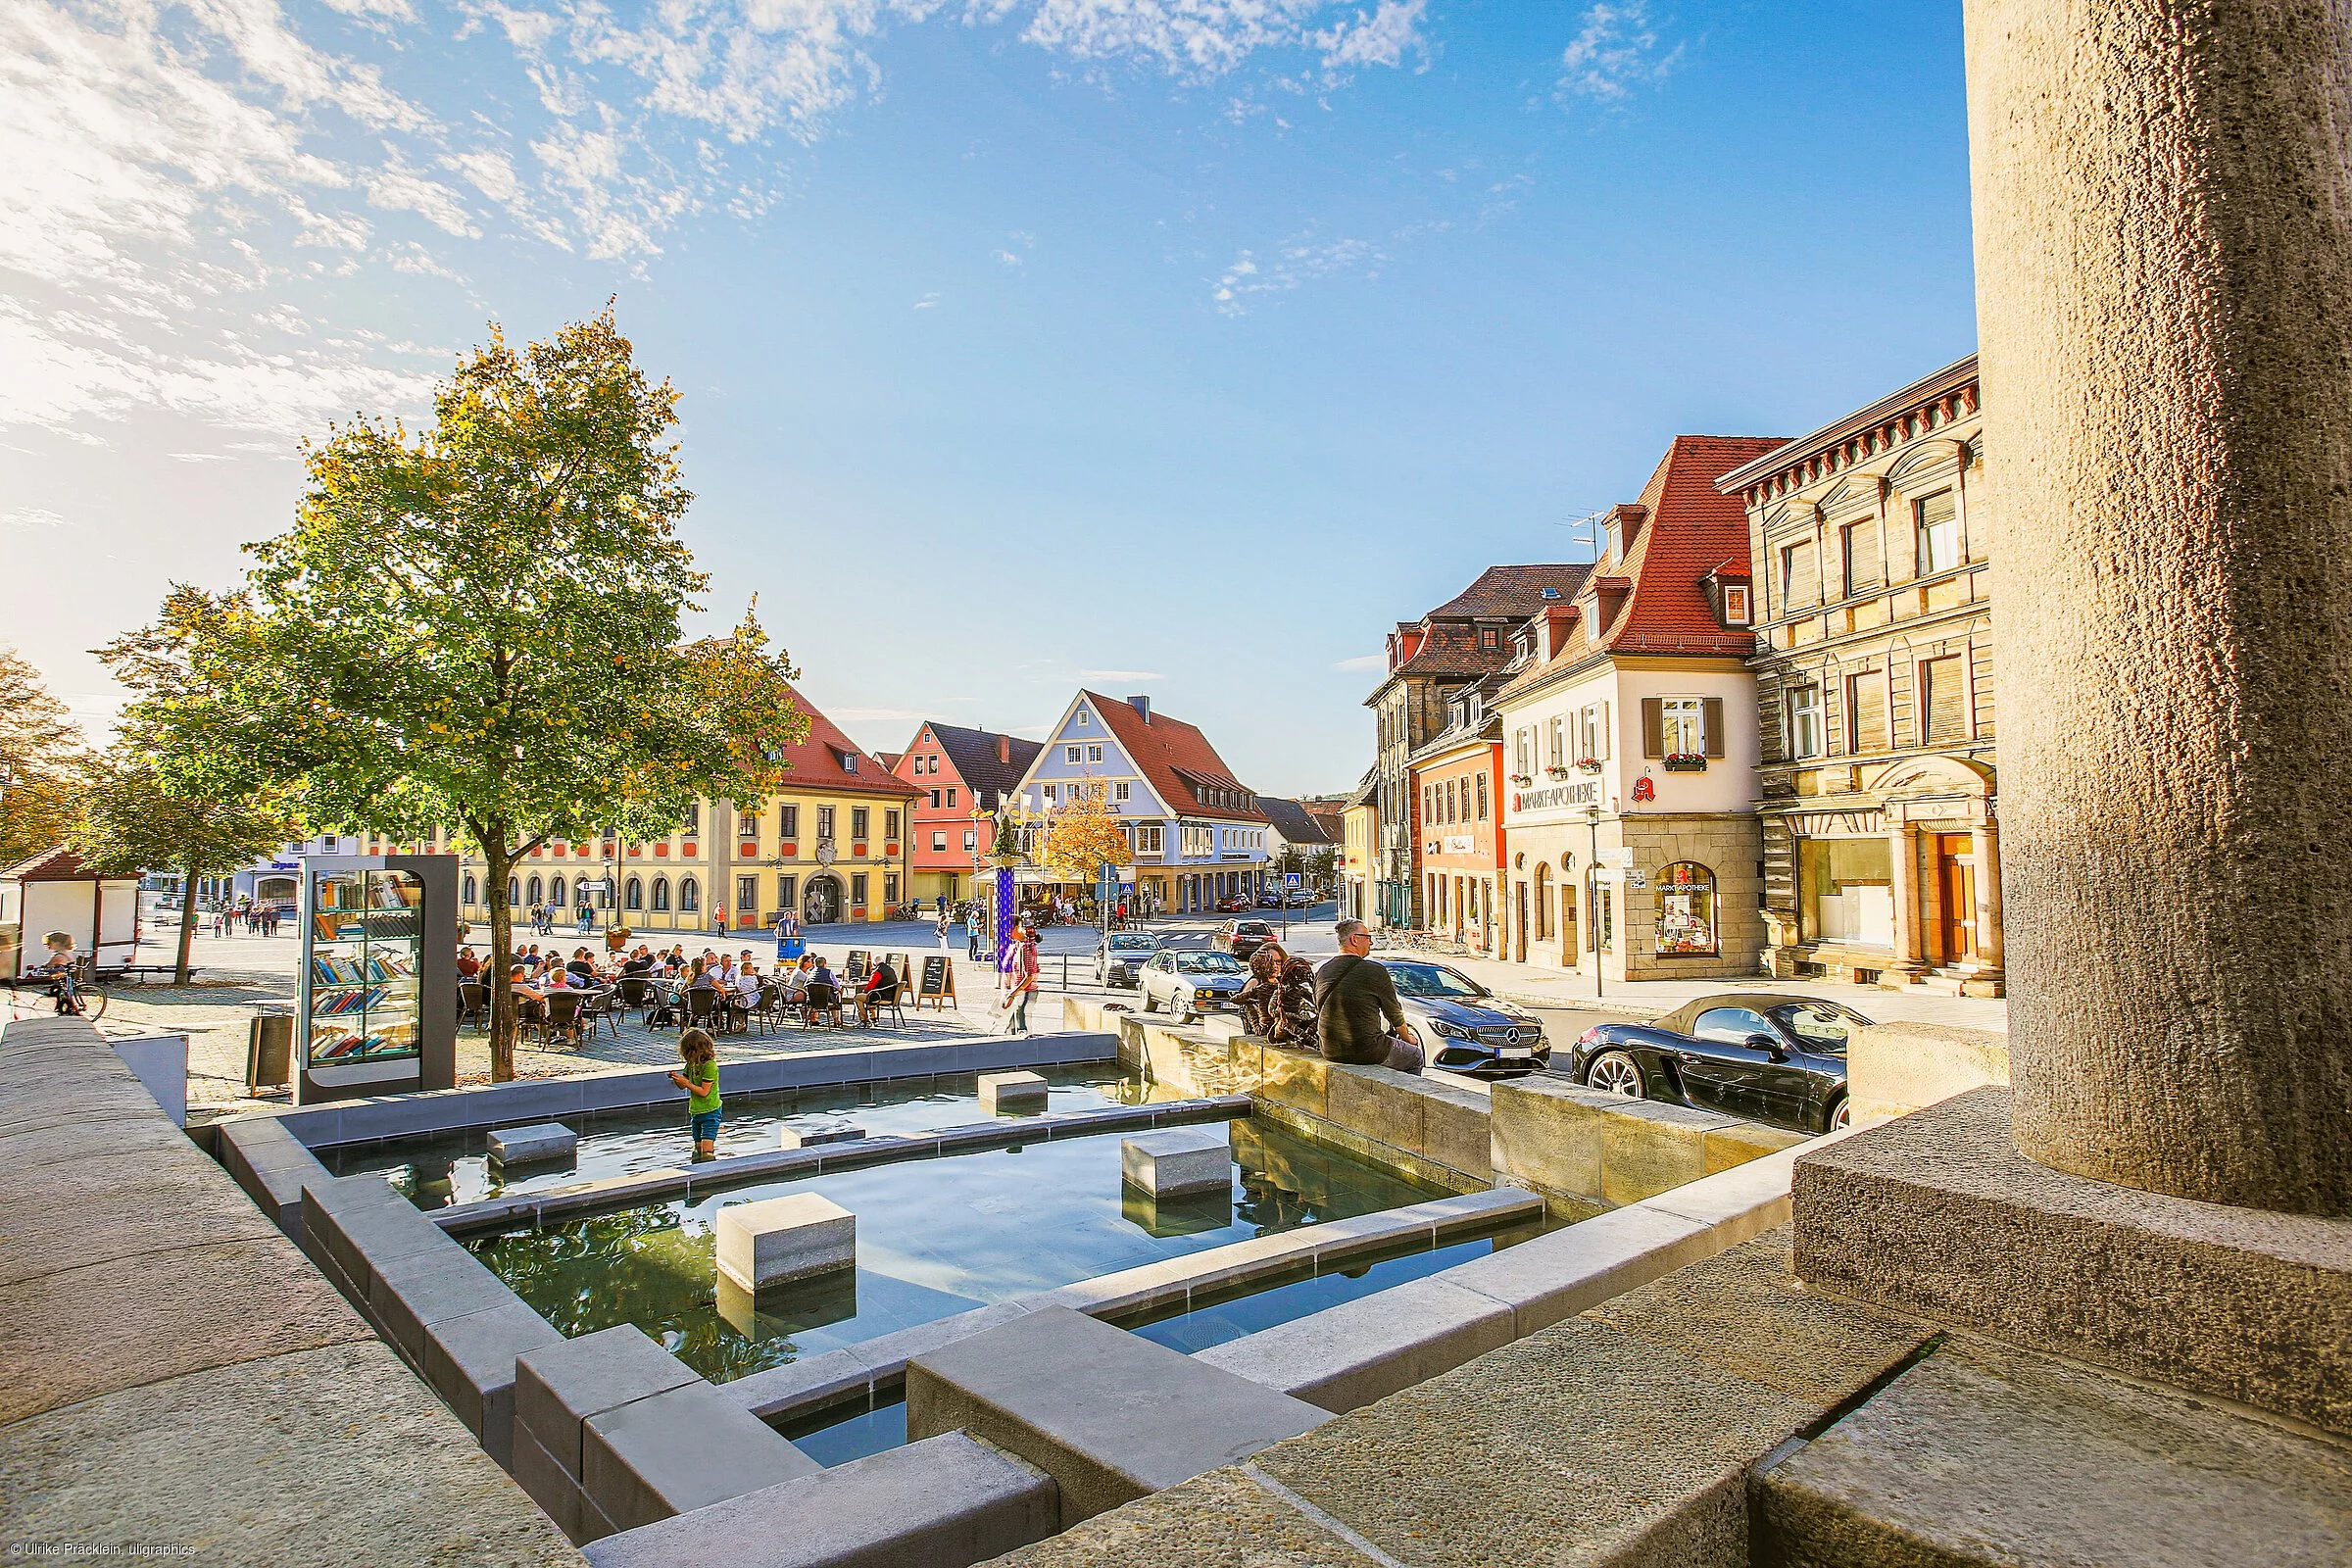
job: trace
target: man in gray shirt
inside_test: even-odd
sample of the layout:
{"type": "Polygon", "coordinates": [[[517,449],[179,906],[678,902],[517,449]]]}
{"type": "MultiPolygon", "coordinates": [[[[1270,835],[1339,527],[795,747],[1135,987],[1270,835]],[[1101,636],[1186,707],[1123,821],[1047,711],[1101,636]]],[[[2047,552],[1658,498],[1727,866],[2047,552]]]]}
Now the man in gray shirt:
{"type": "Polygon", "coordinates": [[[1320,1052],[1327,1059],[1349,1064],[1380,1065],[1414,1074],[1421,1072],[1425,1057],[1417,1037],[1406,1018],[1387,967],[1369,959],[1372,943],[1368,929],[1359,920],[1342,919],[1336,927],[1342,956],[1326,962],[1316,973],[1315,992],[1320,1052]]]}

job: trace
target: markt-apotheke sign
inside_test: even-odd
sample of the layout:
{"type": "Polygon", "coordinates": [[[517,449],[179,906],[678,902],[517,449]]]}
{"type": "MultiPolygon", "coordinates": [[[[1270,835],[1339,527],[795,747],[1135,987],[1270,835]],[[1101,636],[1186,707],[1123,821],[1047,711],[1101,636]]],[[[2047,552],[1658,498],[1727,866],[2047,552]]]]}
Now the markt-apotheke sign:
{"type": "Polygon", "coordinates": [[[1598,777],[1542,787],[1516,790],[1512,793],[1510,809],[1514,815],[1572,810],[1577,811],[1604,805],[1603,782],[1598,777]]]}

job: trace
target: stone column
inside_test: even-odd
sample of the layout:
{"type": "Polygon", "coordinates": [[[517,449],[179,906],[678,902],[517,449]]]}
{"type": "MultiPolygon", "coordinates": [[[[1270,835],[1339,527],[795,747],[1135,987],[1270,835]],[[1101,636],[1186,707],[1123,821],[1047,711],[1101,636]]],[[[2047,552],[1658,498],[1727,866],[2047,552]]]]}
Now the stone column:
{"type": "Polygon", "coordinates": [[[1998,823],[1989,820],[1972,829],[1972,857],[1975,862],[1978,951],[1980,963],[1988,971],[1999,971],[2003,966],[2002,905],[1998,823]]]}
{"type": "Polygon", "coordinates": [[[2007,902],[2017,914],[2008,955],[2017,1144],[2036,1161],[2087,1177],[2221,1203],[2320,1215],[2352,1211],[2352,8],[2338,0],[1969,0],[1969,116],[1988,474],[2001,496],[1993,557],[2007,902]]]}
{"type": "Polygon", "coordinates": [[[1907,822],[1888,832],[1891,886],[1894,960],[1888,967],[1904,978],[1918,973],[1926,967],[1921,928],[1917,848],[1915,830],[1907,822]]]}

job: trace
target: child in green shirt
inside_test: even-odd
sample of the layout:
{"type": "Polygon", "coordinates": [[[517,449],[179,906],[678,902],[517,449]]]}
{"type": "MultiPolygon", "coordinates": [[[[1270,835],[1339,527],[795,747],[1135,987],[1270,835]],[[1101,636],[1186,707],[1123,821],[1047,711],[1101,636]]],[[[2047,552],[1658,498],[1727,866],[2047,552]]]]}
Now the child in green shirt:
{"type": "Polygon", "coordinates": [[[689,1094],[689,1107],[696,1159],[715,1158],[715,1142],[722,1114],[714,1038],[706,1030],[695,1028],[686,1030],[680,1037],[679,1048],[686,1071],[671,1071],[668,1076],[689,1094]]]}

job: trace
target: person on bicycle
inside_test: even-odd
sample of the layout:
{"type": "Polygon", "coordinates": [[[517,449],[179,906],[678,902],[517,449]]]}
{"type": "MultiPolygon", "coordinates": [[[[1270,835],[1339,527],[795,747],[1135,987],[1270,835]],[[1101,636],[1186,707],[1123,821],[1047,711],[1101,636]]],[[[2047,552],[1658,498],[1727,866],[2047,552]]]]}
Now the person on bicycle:
{"type": "Polygon", "coordinates": [[[78,1015],[81,1010],[76,991],[74,971],[77,961],[74,936],[64,931],[51,931],[43,939],[50,957],[36,971],[50,978],[49,995],[55,1000],[57,1015],[78,1015]]]}

